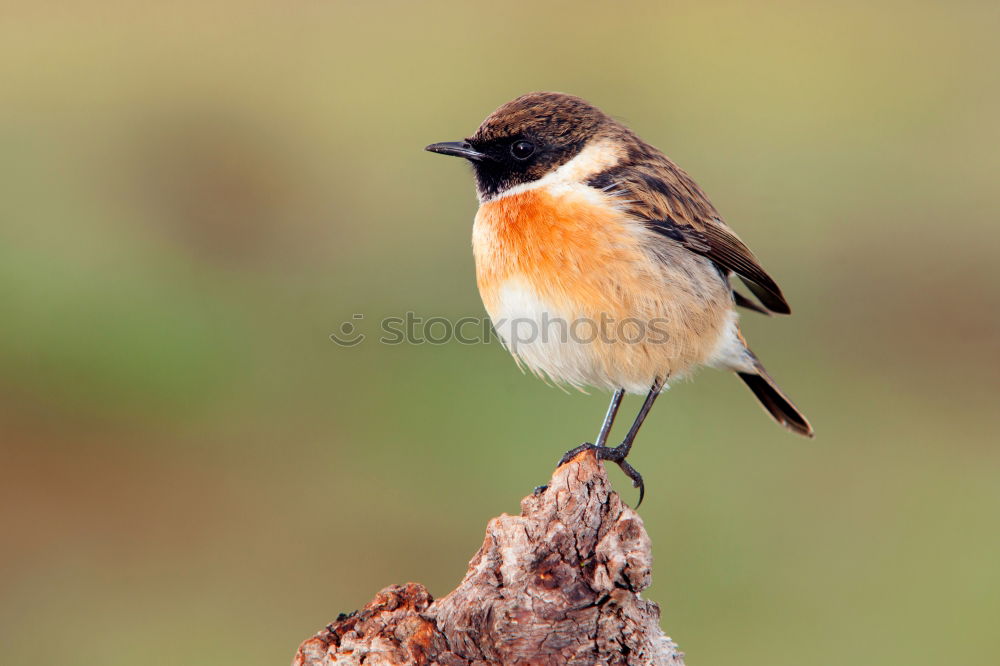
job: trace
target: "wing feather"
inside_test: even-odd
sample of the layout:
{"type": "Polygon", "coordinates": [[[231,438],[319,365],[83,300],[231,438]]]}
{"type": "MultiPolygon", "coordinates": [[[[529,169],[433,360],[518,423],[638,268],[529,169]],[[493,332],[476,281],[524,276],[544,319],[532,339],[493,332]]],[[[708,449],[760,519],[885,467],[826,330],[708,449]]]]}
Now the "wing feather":
{"type": "Polygon", "coordinates": [[[706,195],[684,171],[658,150],[639,140],[623,162],[592,177],[588,182],[592,186],[613,193],[628,201],[628,211],[645,222],[652,230],[715,263],[725,273],[734,272],[768,311],[781,314],[790,314],[790,308],[779,287],[763,268],[752,252],[725,223],[706,195]]]}

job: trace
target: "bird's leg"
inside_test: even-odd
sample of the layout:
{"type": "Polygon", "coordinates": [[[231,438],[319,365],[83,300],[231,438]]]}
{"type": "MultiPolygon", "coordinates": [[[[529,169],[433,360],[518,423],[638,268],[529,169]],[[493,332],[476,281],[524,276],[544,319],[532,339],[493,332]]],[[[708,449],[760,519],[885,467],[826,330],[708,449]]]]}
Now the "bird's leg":
{"type": "Polygon", "coordinates": [[[640,473],[626,461],[637,434],[648,413],[663,387],[663,381],[657,379],[651,388],[630,429],[625,438],[619,446],[613,448],[605,447],[596,450],[598,458],[616,463],[621,469],[633,482],[633,486],[639,488],[640,496],[636,508],[640,505],[644,496],[644,483],[640,473]]]}
{"type": "Polygon", "coordinates": [[[606,446],[606,443],[615,419],[626,391],[622,388],[618,388],[613,395],[609,404],[608,409],[600,430],[595,446],[600,447],[606,446]]]}
{"type": "Polygon", "coordinates": [[[613,394],[595,444],[585,443],[568,451],[563,455],[558,464],[561,465],[567,462],[584,450],[606,448],[606,443],[613,424],[624,396],[625,390],[619,387],[613,394]]]}
{"type": "Polygon", "coordinates": [[[647,395],[630,429],[622,443],[613,450],[619,451],[623,460],[629,453],[640,428],[652,407],[653,404],[662,390],[663,384],[663,380],[656,380],[647,395]]]}

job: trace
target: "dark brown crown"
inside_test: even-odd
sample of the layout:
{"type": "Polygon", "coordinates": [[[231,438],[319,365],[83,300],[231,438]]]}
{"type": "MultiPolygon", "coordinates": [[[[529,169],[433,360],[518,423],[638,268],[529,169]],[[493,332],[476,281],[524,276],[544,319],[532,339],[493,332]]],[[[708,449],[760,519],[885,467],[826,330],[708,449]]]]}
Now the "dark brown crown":
{"type": "Polygon", "coordinates": [[[561,144],[584,142],[600,130],[603,125],[612,120],[600,110],[579,97],[557,92],[534,92],[519,97],[501,106],[485,119],[470,142],[489,142],[521,134],[542,138],[561,144]]]}

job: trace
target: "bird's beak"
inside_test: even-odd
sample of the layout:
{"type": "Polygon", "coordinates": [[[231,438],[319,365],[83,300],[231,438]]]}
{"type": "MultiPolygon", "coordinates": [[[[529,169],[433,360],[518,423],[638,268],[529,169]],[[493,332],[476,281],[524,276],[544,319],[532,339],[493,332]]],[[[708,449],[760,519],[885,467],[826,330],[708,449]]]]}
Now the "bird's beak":
{"type": "Polygon", "coordinates": [[[425,150],[436,153],[453,156],[462,157],[471,161],[478,162],[489,158],[487,155],[475,150],[468,141],[460,141],[458,142],[443,142],[431,144],[425,148],[425,150]]]}

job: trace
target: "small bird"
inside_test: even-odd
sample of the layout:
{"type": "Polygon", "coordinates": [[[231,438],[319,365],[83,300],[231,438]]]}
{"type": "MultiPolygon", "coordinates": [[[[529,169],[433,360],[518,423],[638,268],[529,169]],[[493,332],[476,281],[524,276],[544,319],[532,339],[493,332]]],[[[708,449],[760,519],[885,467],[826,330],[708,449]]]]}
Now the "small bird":
{"type": "Polygon", "coordinates": [[[490,114],[472,136],[463,141],[434,143],[425,150],[468,160],[473,167],[480,205],[473,226],[473,247],[479,292],[497,333],[519,364],[558,384],[612,391],[611,401],[595,442],[584,444],[564,454],[564,462],[582,450],[594,449],[600,459],[617,463],[644,496],[643,478],[626,460],[643,420],[668,382],[688,376],[701,365],[732,371],[747,385],[774,420],[794,433],[813,437],[811,424],[768,374],[739,332],[737,306],[763,313],[791,313],[782,291],[749,249],[727,225],[700,187],[676,164],[621,123],[579,97],[553,92],[535,92],[513,99],[490,114]],[[606,444],[625,392],[647,395],[630,429],[618,447],[606,444]],[[730,282],[735,274],[757,300],[737,292],[730,282]]]}

